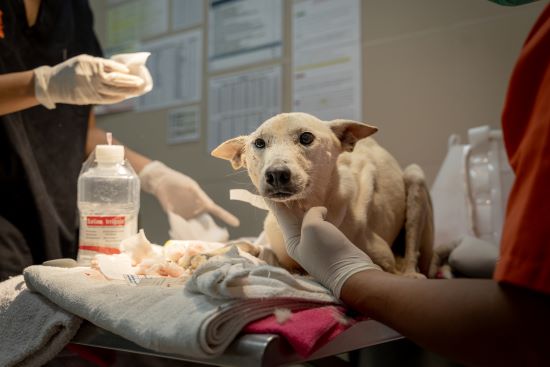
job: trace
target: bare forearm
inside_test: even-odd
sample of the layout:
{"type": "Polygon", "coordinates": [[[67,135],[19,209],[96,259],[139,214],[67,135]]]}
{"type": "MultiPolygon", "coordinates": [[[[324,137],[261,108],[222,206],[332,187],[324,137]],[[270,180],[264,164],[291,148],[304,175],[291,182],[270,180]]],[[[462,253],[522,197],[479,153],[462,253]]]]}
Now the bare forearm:
{"type": "MultiPolygon", "coordinates": [[[[91,112],[89,123],[86,146],[86,155],[89,155],[94,149],[97,144],[106,144],[106,132],[100,128],[95,125],[95,116],[91,112]]],[[[152,160],[126,147],[125,152],[126,157],[134,169],[138,173],[152,160]]],[[[117,144],[121,144],[117,139],[113,139],[113,143],[117,144]]]]}
{"type": "Polygon", "coordinates": [[[386,324],[420,345],[455,360],[471,365],[550,365],[550,355],[548,351],[548,339],[550,302],[548,298],[528,291],[500,286],[492,280],[463,279],[449,280],[423,280],[409,279],[378,271],[365,271],[354,275],[343,285],[341,297],[349,306],[386,324]]]}
{"type": "Polygon", "coordinates": [[[28,71],[4,74],[0,75],[0,115],[4,115],[26,109],[39,104],[35,97],[34,88],[34,79],[33,70],[28,71]]]}

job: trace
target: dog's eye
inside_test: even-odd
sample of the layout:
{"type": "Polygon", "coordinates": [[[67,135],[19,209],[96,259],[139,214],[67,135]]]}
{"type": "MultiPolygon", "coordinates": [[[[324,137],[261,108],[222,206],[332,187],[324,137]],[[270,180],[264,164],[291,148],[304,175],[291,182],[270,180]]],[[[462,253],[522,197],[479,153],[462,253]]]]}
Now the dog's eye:
{"type": "Polygon", "coordinates": [[[299,140],[302,145],[309,145],[313,142],[314,138],[314,136],[312,133],[308,132],[305,132],[300,135],[299,140]]]}
{"type": "Polygon", "coordinates": [[[260,138],[257,138],[254,142],[254,144],[256,148],[261,149],[265,148],[266,144],[264,140],[260,138]]]}

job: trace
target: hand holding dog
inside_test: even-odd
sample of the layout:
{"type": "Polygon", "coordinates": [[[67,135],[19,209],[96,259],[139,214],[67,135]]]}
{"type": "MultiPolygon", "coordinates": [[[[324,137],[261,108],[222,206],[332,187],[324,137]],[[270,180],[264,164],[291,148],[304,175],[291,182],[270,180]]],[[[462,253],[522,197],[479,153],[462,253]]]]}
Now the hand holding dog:
{"type": "Polygon", "coordinates": [[[204,192],[196,181],[185,175],[168,167],[159,161],[152,161],[143,168],[139,175],[143,190],[156,196],[163,208],[166,212],[170,211],[186,219],[192,218],[204,212],[214,215],[228,224],[235,227],[239,225],[239,219],[218,205],[204,192]]]}
{"type": "Polygon", "coordinates": [[[303,209],[285,205],[286,204],[266,200],[267,204],[275,215],[284,235],[287,251],[290,256],[301,265],[304,269],[332,291],[335,296],[340,297],[341,288],[345,281],[354,274],[361,271],[373,269],[381,270],[379,266],[373,263],[369,256],[359,249],[348,240],[346,236],[331,223],[325,220],[327,209],[323,207],[315,207],[304,213],[303,209]]]}

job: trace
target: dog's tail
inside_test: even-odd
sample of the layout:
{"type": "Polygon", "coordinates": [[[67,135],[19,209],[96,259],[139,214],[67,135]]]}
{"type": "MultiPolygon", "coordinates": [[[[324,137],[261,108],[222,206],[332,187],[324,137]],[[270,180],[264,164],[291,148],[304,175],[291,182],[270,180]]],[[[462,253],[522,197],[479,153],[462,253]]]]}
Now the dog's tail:
{"type": "Polygon", "coordinates": [[[417,265],[420,272],[429,277],[436,274],[432,268],[433,258],[434,227],[433,220],[433,209],[430,194],[426,184],[424,173],[420,167],[414,163],[405,168],[403,172],[403,176],[407,198],[406,227],[406,248],[416,251],[419,255],[417,265]]]}

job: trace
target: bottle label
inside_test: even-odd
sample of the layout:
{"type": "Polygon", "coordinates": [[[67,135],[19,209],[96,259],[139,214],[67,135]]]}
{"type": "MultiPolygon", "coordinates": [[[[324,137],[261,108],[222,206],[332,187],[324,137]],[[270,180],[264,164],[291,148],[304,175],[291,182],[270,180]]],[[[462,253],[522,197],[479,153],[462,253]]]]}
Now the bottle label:
{"type": "Polygon", "coordinates": [[[137,215],[111,215],[107,216],[99,215],[89,215],[81,214],[80,219],[80,225],[79,248],[77,261],[82,265],[89,265],[94,256],[99,253],[112,255],[120,253],[120,245],[121,241],[137,233],[137,215]]]}

